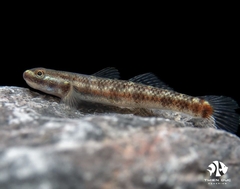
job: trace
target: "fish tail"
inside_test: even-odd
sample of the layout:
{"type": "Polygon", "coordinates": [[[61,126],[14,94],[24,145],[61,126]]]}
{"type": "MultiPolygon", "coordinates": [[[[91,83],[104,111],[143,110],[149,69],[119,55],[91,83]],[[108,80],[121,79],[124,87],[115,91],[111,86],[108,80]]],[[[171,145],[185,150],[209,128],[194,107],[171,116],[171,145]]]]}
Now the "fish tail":
{"type": "Polygon", "coordinates": [[[236,133],[238,129],[238,127],[240,123],[240,118],[239,114],[237,114],[235,110],[239,108],[239,107],[236,101],[235,102],[232,98],[223,96],[204,96],[204,99],[207,100],[212,107],[213,109],[213,115],[210,117],[213,118],[215,122],[215,126],[219,129],[222,129],[228,131],[232,133],[236,133]]]}

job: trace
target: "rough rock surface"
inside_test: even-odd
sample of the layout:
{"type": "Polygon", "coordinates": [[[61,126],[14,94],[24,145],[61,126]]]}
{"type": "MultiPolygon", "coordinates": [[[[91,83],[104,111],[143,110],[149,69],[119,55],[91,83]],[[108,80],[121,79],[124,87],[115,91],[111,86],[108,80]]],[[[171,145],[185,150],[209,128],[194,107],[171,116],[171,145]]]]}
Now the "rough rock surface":
{"type": "Polygon", "coordinates": [[[196,188],[237,188],[240,184],[240,139],[232,134],[211,128],[193,128],[194,123],[184,115],[168,112],[162,112],[160,117],[143,117],[130,114],[125,114],[102,112],[96,113],[71,109],[63,104],[59,103],[59,99],[23,88],[13,87],[0,87],[0,188],[17,189],[42,189],[91,188],[116,189],[124,188],[128,189],[141,188],[151,188],[155,189],[164,188],[175,188],[179,189],[196,188]],[[208,180],[217,178],[210,177],[207,166],[216,160],[223,162],[228,168],[228,172],[221,177],[219,182],[208,180]],[[226,179],[225,183],[220,181],[226,179]]]}

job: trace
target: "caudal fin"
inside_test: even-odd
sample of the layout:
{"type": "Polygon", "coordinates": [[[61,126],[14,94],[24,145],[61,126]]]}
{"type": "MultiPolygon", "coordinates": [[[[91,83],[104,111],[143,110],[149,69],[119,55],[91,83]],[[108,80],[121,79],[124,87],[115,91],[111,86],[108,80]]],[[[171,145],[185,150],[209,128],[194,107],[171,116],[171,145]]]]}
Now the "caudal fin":
{"type": "Polygon", "coordinates": [[[234,111],[239,108],[238,104],[232,98],[223,96],[204,96],[204,99],[208,101],[213,108],[214,109],[213,116],[216,126],[218,129],[222,129],[230,132],[235,133],[237,132],[240,121],[240,117],[239,114],[238,114],[234,111]]]}

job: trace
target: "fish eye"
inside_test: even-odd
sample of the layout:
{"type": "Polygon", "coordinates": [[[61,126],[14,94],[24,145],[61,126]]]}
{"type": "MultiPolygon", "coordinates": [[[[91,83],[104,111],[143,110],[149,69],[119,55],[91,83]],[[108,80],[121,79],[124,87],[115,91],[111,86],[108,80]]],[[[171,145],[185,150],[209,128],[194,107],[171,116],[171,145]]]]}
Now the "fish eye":
{"type": "Polygon", "coordinates": [[[44,73],[42,70],[38,70],[35,72],[37,76],[41,77],[45,74],[44,73]]]}

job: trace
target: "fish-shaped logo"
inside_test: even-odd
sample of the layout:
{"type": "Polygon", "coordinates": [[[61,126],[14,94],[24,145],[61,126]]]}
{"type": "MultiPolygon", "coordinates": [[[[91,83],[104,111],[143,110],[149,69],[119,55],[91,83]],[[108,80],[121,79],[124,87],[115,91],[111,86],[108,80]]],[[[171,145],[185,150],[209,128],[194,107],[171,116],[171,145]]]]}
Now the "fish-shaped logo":
{"type": "Polygon", "coordinates": [[[213,163],[211,163],[208,167],[212,168],[211,169],[207,169],[209,172],[211,177],[214,172],[215,174],[216,175],[214,176],[219,177],[223,175],[226,174],[226,173],[228,169],[228,167],[223,163],[219,161],[213,161],[213,163]]]}

